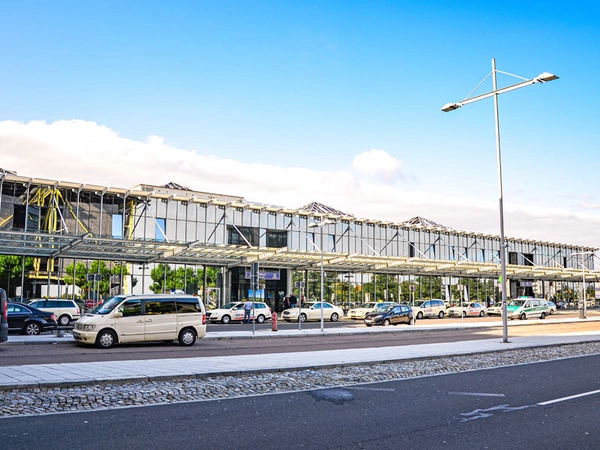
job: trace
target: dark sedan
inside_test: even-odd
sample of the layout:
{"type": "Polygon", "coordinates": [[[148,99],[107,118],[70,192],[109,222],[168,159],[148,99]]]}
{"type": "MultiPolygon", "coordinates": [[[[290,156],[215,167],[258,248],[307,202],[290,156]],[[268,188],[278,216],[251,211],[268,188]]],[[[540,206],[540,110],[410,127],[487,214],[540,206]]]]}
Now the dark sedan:
{"type": "Polygon", "coordinates": [[[33,335],[39,335],[41,332],[54,330],[58,327],[54,313],[43,311],[22,303],[10,303],[9,301],[7,308],[8,325],[9,331],[18,331],[22,334],[33,335]]]}
{"type": "Polygon", "coordinates": [[[391,306],[384,310],[378,310],[366,314],[364,321],[365,325],[369,327],[373,325],[380,325],[384,326],[395,325],[402,323],[413,325],[415,322],[414,312],[410,306],[402,305],[397,305],[395,306],[391,306]]]}

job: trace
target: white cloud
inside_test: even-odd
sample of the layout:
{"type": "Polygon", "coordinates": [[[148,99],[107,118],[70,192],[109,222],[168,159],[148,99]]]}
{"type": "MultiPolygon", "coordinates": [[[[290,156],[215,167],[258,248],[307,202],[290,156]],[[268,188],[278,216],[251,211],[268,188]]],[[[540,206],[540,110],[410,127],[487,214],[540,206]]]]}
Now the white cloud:
{"type": "Polygon", "coordinates": [[[402,165],[401,161],[388,154],[385,150],[377,149],[371,149],[370,151],[362,153],[353,158],[352,167],[354,171],[363,176],[367,177],[373,181],[381,180],[385,182],[391,182],[397,180],[404,180],[407,178],[402,169],[402,165]]]}
{"type": "MultiPolygon", "coordinates": [[[[405,183],[411,177],[400,161],[383,150],[371,150],[356,156],[353,162],[353,172],[342,170],[314,170],[298,167],[286,167],[262,163],[247,163],[169,146],[163,137],[151,135],[143,142],[124,138],[110,128],[82,120],[47,122],[38,121],[26,123],[11,121],[0,122],[0,167],[25,176],[127,188],[142,183],[160,185],[172,181],[200,191],[242,196],[249,201],[295,208],[316,200],[358,217],[401,222],[418,215],[453,228],[498,235],[498,203],[474,199],[468,186],[460,195],[449,195],[446,191],[420,192],[414,183],[405,183]]],[[[600,246],[597,231],[600,221],[597,217],[574,214],[570,211],[520,205],[512,202],[505,207],[506,236],[589,246],[600,246]]]]}

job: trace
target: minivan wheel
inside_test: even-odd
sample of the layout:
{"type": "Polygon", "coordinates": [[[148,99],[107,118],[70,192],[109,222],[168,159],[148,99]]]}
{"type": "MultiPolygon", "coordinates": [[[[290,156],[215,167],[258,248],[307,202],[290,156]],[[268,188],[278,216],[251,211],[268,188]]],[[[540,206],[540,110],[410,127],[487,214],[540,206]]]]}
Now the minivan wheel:
{"type": "Polygon", "coordinates": [[[540,319],[545,319],[546,317],[546,315],[543,311],[540,317],[540,319]]]}
{"type": "Polygon", "coordinates": [[[185,346],[193,346],[196,340],[196,335],[195,333],[192,329],[188,328],[181,331],[178,338],[180,345],[185,346]]]}
{"type": "Polygon", "coordinates": [[[71,318],[67,315],[61,315],[58,320],[59,325],[63,326],[67,326],[70,324],[71,320],[71,318]]]}
{"type": "Polygon", "coordinates": [[[263,315],[259,315],[256,319],[256,322],[259,324],[263,324],[265,321],[265,317],[263,315]]]}
{"type": "Polygon", "coordinates": [[[39,324],[35,322],[30,322],[25,326],[24,330],[24,334],[31,335],[39,335],[41,332],[41,328],[39,324]]]}
{"type": "Polygon", "coordinates": [[[116,342],[116,336],[114,332],[110,330],[102,330],[98,335],[96,341],[96,345],[101,348],[106,349],[110,348],[114,346],[116,342]]]}
{"type": "Polygon", "coordinates": [[[226,315],[224,315],[221,320],[221,321],[223,324],[227,324],[230,323],[230,316],[226,315]]]}
{"type": "Polygon", "coordinates": [[[419,319],[419,320],[423,318],[423,314],[420,310],[417,314],[417,319],[419,319]]]}
{"type": "Polygon", "coordinates": [[[443,319],[445,314],[444,315],[444,311],[440,311],[438,315],[439,318],[442,319],[443,319]]]}
{"type": "Polygon", "coordinates": [[[523,312],[520,316],[520,320],[526,320],[527,318],[526,314],[524,313],[523,312]]]}

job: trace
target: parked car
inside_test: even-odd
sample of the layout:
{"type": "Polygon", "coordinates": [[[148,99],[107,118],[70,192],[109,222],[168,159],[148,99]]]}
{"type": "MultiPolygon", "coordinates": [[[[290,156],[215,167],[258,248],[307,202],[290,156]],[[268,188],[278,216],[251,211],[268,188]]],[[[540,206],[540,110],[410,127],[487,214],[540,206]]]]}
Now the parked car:
{"type": "Polygon", "coordinates": [[[79,319],[81,316],[81,311],[75,300],[59,299],[40,299],[29,302],[32,307],[39,309],[43,311],[53,312],[57,318],[58,324],[61,326],[67,326],[73,321],[79,319]]]}
{"type": "Polygon", "coordinates": [[[551,301],[549,301],[547,302],[548,308],[548,314],[551,315],[555,314],[557,310],[557,307],[555,303],[551,301]]]}
{"type": "Polygon", "coordinates": [[[358,319],[363,320],[367,313],[374,311],[378,307],[384,307],[386,308],[393,305],[398,304],[395,302],[367,302],[362,306],[354,308],[348,311],[348,318],[353,319],[358,319]]]}
{"type": "Polygon", "coordinates": [[[409,306],[405,305],[396,305],[394,306],[389,306],[386,308],[381,308],[367,314],[364,319],[364,323],[368,327],[375,325],[389,326],[390,325],[396,325],[400,323],[405,323],[413,326],[415,322],[414,310],[409,306]]]}
{"type": "Polygon", "coordinates": [[[460,317],[475,316],[484,317],[486,312],[486,308],[481,304],[477,302],[469,302],[469,303],[452,307],[447,310],[447,315],[450,317],[460,317]]]}
{"type": "Polygon", "coordinates": [[[18,331],[22,334],[33,335],[38,335],[42,332],[54,330],[57,328],[57,322],[54,313],[40,310],[24,303],[17,303],[9,302],[7,305],[7,318],[9,331],[18,331]]]}
{"type": "Polygon", "coordinates": [[[491,306],[486,309],[486,314],[489,316],[502,316],[502,302],[496,302],[491,306]]]}
{"type": "Polygon", "coordinates": [[[94,308],[99,306],[102,305],[103,301],[102,299],[97,300],[91,299],[86,299],[85,302],[86,307],[89,309],[94,309],[94,308]]]}
{"type": "MultiPolygon", "coordinates": [[[[244,302],[231,302],[224,305],[220,308],[214,309],[207,311],[207,319],[212,323],[220,322],[224,324],[227,324],[231,322],[241,322],[244,318],[244,302]]],[[[256,320],[257,323],[261,324],[268,320],[270,320],[272,316],[271,310],[267,304],[263,302],[254,302],[254,315],[251,314],[251,320],[256,320]]]]}
{"type": "Polygon", "coordinates": [[[204,337],[206,333],[206,316],[204,306],[198,297],[190,295],[168,294],[148,294],[140,295],[116,296],[104,302],[102,306],[85,315],[74,324],[73,336],[76,341],[83,344],[95,345],[104,349],[110,348],[117,344],[139,342],[162,341],[168,342],[176,340],[183,346],[192,346],[198,338],[204,337]]]}
{"type": "Polygon", "coordinates": [[[439,299],[433,299],[422,302],[419,306],[415,307],[413,312],[415,313],[417,319],[421,319],[425,317],[434,317],[443,318],[446,313],[446,305],[443,300],[439,299]]]}
{"type": "Polygon", "coordinates": [[[0,342],[4,342],[8,340],[8,333],[7,312],[7,308],[8,304],[7,300],[6,291],[0,287],[0,342]]]}
{"type": "Polygon", "coordinates": [[[510,320],[517,318],[524,320],[537,317],[537,318],[544,319],[548,314],[548,304],[545,299],[527,298],[520,298],[516,299],[512,299],[507,306],[507,316],[510,320]]]}
{"type": "Polygon", "coordinates": [[[321,320],[321,312],[322,310],[324,319],[333,322],[338,321],[340,317],[343,317],[343,309],[328,302],[323,302],[321,307],[321,302],[315,302],[313,303],[306,303],[301,309],[297,307],[287,309],[282,312],[282,319],[288,322],[293,322],[317,321],[321,320]]]}

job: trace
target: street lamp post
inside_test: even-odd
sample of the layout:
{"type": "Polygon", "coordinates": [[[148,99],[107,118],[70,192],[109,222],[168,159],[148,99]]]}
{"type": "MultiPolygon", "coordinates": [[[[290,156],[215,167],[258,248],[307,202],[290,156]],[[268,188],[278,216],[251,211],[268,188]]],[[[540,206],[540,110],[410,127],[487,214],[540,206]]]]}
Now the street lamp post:
{"type": "Polygon", "coordinates": [[[321,332],[324,332],[324,310],[323,306],[324,298],[324,257],[323,234],[323,227],[332,223],[334,223],[326,219],[325,221],[319,223],[313,222],[308,225],[309,228],[313,228],[317,227],[320,228],[320,251],[321,255],[320,270],[321,285],[320,286],[320,314],[321,332]]]}
{"type": "MultiPolygon", "coordinates": [[[[494,96],[496,140],[498,170],[499,188],[499,212],[501,276],[502,302],[503,342],[508,342],[507,305],[506,280],[506,255],[504,229],[504,220],[503,197],[502,174],[501,153],[498,102],[498,95],[504,93],[534,84],[538,83],[542,83],[558,79],[556,75],[545,72],[532,79],[525,79],[521,77],[525,81],[499,89],[497,87],[497,74],[495,58],[492,61],[492,67],[493,91],[473,97],[467,98],[455,103],[447,103],[440,109],[444,112],[449,112],[458,109],[464,105],[488,98],[494,96]]],[[[500,72],[505,74],[512,75],[505,72],[500,72]]]]}
{"type": "Polygon", "coordinates": [[[580,263],[582,270],[582,297],[583,303],[579,310],[579,319],[587,319],[587,302],[586,297],[585,274],[585,261],[583,258],[584,255],[594,255],[594,252],[590,251],[583,251],[579,252],[575,252],[570,255],[575,256],[582,255],[582,263],[580,263]]]}

